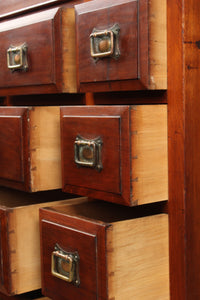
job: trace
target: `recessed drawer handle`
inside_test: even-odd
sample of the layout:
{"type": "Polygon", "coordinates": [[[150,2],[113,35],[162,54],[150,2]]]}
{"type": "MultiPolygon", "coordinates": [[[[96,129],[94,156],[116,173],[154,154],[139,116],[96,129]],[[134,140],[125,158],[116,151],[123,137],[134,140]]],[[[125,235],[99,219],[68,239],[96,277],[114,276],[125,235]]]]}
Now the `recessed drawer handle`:
{"type": "Polygon", "coordinates": [[[28,48],[26,43],[16,47],[11,45],[7,51],[7,63],[8,69],[12,70],[10,71],[20,70],[27,71],[28,69],[27,52],[28,48]]]}
{"type": "Polygon", "coordinates": [[[51,258],[52,259],[51,266],[51,271],[52,275],[77,286],[79,286],[80,282],[79,273],[79,257],[78,252],[67,252],[62,249],[57,245],[56,245],[51,258]]]}
{"type": "Polygon", "coordinates": [[[108,57],[112,57],[116,59],[118,59],[120,55],[119,44],[119,36],[120,28],[118,24],[114,24],[111,28],[101,31],[103,30],[98,30],[94,28],[91,34],[90,35],[90,47],[91,55],[96,61],[100,58],[108,57]]]}
{"type": "Polygon", "coordinates": [[[102,165],[101,156],[102,144],[103,144],[101,139],[99,136],[98,138],[89,140],[82,137],[78,135],[74,143],[74,158],[75,162],[78,167],[88,167],[98,169],[96,170],[101,171],[103,167],[102,165]]]}

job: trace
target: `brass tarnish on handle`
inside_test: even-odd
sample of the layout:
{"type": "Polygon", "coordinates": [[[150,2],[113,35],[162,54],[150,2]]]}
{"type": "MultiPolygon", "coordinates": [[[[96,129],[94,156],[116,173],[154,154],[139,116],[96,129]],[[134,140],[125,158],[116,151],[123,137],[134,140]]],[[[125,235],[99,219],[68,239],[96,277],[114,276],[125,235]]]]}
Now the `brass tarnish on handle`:
{"type": "Polygon", "coordinates": [[[77,166],[80,167],[88,167],[98,169],[96,170],[101,171],[103,167],[102,165],[101,156],[101,151],[103,142],[102,141],[100,137],[93,139],[89,140],[82,137],[78,135],[74,143],[74,160],[77,166]]]}
{"type": "Polygon", "coordinates": [[[26,43],[16,47],[11,45],[7,51],[7,65],[9,70],[14,71],[19,70],[26,71],[28,70],[28,66],[27,53],[28,48],[26,43]]]}
{"type": "Polygon", "coordinates": [[[76,286],[80,286],[79,269],[79,257],[78,252],[67,252],[62,249],[57,243],[52,254],[51,261],[51,271],[52,275],[70,283],[71,283],[76,286]]]}
{"type": "Polygon", "coordinates": [[[118,59],[120,55],[119,44],[119,36],[120,28],[118,24],[114,24],[111,28],[104,30],[97,30],[95,27],[90,35],[90,50],[92,58],[96,60],[96,61],[101,58],[107,57],[111,57],[115,59],[118,59]]]}

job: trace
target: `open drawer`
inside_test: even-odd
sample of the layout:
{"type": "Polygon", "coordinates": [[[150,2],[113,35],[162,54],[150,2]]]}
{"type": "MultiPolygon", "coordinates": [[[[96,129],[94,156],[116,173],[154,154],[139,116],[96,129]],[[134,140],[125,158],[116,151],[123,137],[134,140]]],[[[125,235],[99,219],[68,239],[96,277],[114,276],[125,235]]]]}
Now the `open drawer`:
{"type": "Polygon", "coordinates": [[[12,0],[8,1],[1,1],[0,4],[0,18],[3,18],[8,17],[13,14],[15,15],[18,14],[22,13],[22,12],[31,10],[36,9],[39,7],[44,8],[42,7],[58,4],[60,4],[67,1],[65,0],[25,0],[27,1],[21,0],[12,0]]]}
{"type": "Polygon", "coordinates": [[[61,188],[61,167],[60,144],[60,107],[56,106],[48,107],[49,106],[44,107],[0,107],[0,185],[32,192],[53,189],[57,189],[61,188]]]}
{"type": "Polygon", "coordinates": [[[62,176],[62,186],[64,191],[122,204],[130,206],[139,205],[152,202],[156,202],[168,199],[168,175],[167,142],[167,105],[136,105],[134,106],[109,106],[61,107],[61,144],[62,176]]]}
{"type": "Polygon", "coordinates": [[[113,299],[120,300],[124,299],[131,300],[169,299],[169,274],[168,241],[168,214],[159,213],[158,205],[151,210],[147,207],[142,209],[140,207],[132,208],[99,201],[86,202],[70,206],[60,205],[56,207],[40,208],[41,244],[42,276],[42,288],[43,294],[55,300],[72,300],[76,299],[87,300],[113,299]]]}
{"type": "Polygon", "coordinates": [[[75,5],[76,15],[76,30],[78,85],[80,91],[90,91],[97,92],[119,90],[158,89],[167,89],[167,47],[166,4],[167,0],[100,0],[102,1],[95,0],[80,4],[75,5]]]}
{"type": "Polygon", "coordinates": [[[1,46],[0,59],[1,70],[0,85],[0,95],[8,95],[48,93],[69,92],[76,92],[76,71],[75,67],[76,63],[75,52],[75,17],[73,8],[54,8],[44,11],[27,15],[6,21],[0,23],[0,42],[1,46]]]}
{"type": "Polygon", "coordinates": [[[39,233],[39,208],[46,206],[50,206],[59,204],[70,203],[70,201],[78,201],[78,199],[69,200],[75,197],[57,191],[45,192],[30,194],[18,191],[8,190],[10,189],[2,188],[0,190],[0,253],[1,257],[0,276],[0,292],[9,295],[20,294],[42,288],[41,287],[40,254],[39,233]]]}

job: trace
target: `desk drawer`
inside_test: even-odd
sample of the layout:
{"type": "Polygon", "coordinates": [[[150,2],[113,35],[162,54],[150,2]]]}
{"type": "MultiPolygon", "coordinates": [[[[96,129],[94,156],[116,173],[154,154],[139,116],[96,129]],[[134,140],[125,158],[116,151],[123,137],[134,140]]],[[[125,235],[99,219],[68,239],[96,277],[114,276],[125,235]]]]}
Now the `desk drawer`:
{"type": "Polygon", "coordinates": [[[75,31],[74,24],[74,11],[71,7],[67,9],[55,8],[49,10],[13,19],[13,20],[2,22],[0,25],[0,41],[2,49],[0,55],[1,74],[0,81],[0,94],[3,95],[11,94],[44,93],[69,92],[76,92],[75,77],[75,46],[74,35],[75,31]]]}
{"type": "Polygon", "coordinates": [[[9,187],[32,192],[44,190],[61,188],[61,178],[60,135],[60,108],[55,106],[56,107],[0,107],[0,184],[9,187]]]}
{"type": "Polygon", "coordinates": [[[77,48],[78,78],[78,83],[80,91],[99,91],[151,89],[167,89],[167,62],[166,39],[166,0],[154,0],[150,1],[144,0],[137,0],[97,1],[97,0],[75,6],[76,14],[77,48]]]}
{"type": "Polygon", "coordinates": [[[21,11],[23,11],[30,10],[39,6],[40,7],[51,4],[53,5],[57,3],[65,2],[65,0],[25,0],[27,1],[21,0],[10,0],[8,1],[1,1],[0,6],[0,18],[3,17],[18,13],[21,11]]]}
{"type": "Polygon", "coordinates": [[[168,199],[168,175],[167,152],[167,105],[137,105],[135,106],[98,106],[76,107],[61,107],[61,137],[62,169],[63,191],[90,196],[95,198],[127,205],[130,206],[137,205],[164,200],[168,199]]]}
{"type": "Polygon", "coordinates": [[[114,299],[119,300],[123,299],[132,300],[169,299],[169,278],[168,245],[168,216],[165,214],[160,214],[143,217],[147,211],[143,211],[137,208],[129,208],[107,203],[89,201],[85,203],[66,207],[62,205],[58,207],[46,208],[40,210],[42,271],[42,288],[43,294],[55,300],[72,300],[76,299],[87,300],[114,299]]]}
{"type": "Polygon", "coordinates": [[[1,188],[0,191],[0,248],[1,256],[0,279],[0,292],[9,295],[20,294],[41,288],[40,256],[39,229],[39,208],[46,206],[50,206],[59,204],[70,203],[70,201],[78,201],[78,199],[66,200],[68,195],[58,192],[58,191],[44,192],[32,194],[1,188]]]}

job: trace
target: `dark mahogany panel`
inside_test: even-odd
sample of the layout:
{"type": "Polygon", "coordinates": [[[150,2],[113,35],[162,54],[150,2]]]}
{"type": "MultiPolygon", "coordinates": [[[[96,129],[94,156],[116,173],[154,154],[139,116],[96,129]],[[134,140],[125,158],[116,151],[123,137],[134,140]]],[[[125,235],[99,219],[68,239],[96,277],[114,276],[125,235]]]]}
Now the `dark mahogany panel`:
{"type": "Polygon", "coordinates": [[[186,300],[200,299],[200,214],[200,137],[200,100],[199,102],[200,88],[199,80],[200,74],[200,50],[199,25],[200,5],[199,1],[182,0],[178,1],[171,0],[167,1],[168,29],[168,106],[169,166],[169,236],[170,258],[170,274],[171,300],[187,299],[186,300]]]}
{"type": "Polygon", "coordinates": [[[41,217],[40,225],[41,227],[41,247],[42,269],[42,290],[44,295],[56,300],[63,299],[67,300],[74,299],[91,300],[102,299],[106,299],[106,293],[105,285],[103,284],[101,276],[105,276],[106,269],[105,242],[105,228],[101,223],[97,224],[87,221],[82,220],[76,217],[64,215],[54,212],[50,213],[42,210],[40,211],[41,217]],[[56,244],[66,252],[78,252],[79,258],[79,272],[80,282],[79,286],[74,285],[74,284],[53,276],[51,272],[51,259],[52,253],[56,244]]]}
{"type": "Polygon", "coordinates": [[[9,294],[11,286],[10,285],[10,272],[8,271],[9,269],[10,264],[9,257],[8,236],[7,223],[7,217],[6,212],[2,207],[0,210],[0,253],[1,257],[0,272],[0,292],[2,292],[4,294],[9,294]]]}
{"type": "Polygon", "coordinates": [[[120,185],[120,117],[112,117],[108,118],[95,116],[77,117],[64,116],[62,121],[63,125],[63,164],[64,176],[65,184],[68,184],[76,186],[80,186],[92,189],[105,191],[118,194],[121,192],[120,185]],[[102,158],[102,169],[101,171],[88,167],[77,167],[74,160],[74,142],[78,134],[85,139],[92,140],[101,136],[102,142],[102,150],[101,154],[102,158]]]}
{"type": "Polygon", "coordinates": [[[21,0],[10,0],[8,1],[1,1],[0,4],[0,18],[2,18],[9,17],[10,15],[19,13],[23,11],[26,11],[35,9],[39,7],[43,7],[61,3],[66,2],[66,0],[25,0],[27,1],[21,0]]]}
{"type": "MultiPolygon", "coordinates": [[[[136,80],[142,85],[147,86],[148,82],[148,34],[147,17],[148,15],[146,1],[144,0],[140,1],[134,0],[130,1],[124,0],[119,0],[117,1],[93,1],[75,6],[76,14],[77,48],[78,80],[79,85],[84,91],[84,84],[92,83],[95,85],[99,83],[102,87],[102,82],[108,82],[130,80],[136,80]],[[105,57],[93,58],[91,54],[91,50],[93,53],[93,47],[90,47],[90,39],[92,42],[96,39],[100,46],[100,40],[106,40],[109,35],[105,32],[110,30],[116,24],[119,28],[119,35],[114,37],[114,49],[119,48],[120,56],[116,57],[109,56],[105,57]],[[105,33],[92,39],[90,36],[94,32],[98,34],[99,30],[105,33]],[[116,40],[119,41],[117,46],[116,40]]],[[[96,46],[97,47],[94,53],[104,53],[105,45],[103,48],[96,46]]],[[[120,83],[117,88],[120,89],[120,83]]]]}
{"type": "Polygon", "coordinates": [[[28,109],[24,107],[1,107],[0,110],[0,184],[7,186],[14,187],[16,183],[20,187],[24,189],[29,180],[28,169],[28,118],[28,109]]]}
{"type": "Polygon", "coordinates": [[[130,151],[129,106],[95,106],[69,107],[61,107],[61,142],[62,176],[62,184],[64,192],[70,192],[81,195],[91,196],[95,198],[123,204],[130,205],[130,151]],[[91,151],[90,144],[97,139],[101,140],[100,152],[93,152],[101,157],[98,162],[101,167],[95,166],[89,166],[77,163],[76,158],[76,141],[77,137],[80,142],[81,146],[85,141],[88,146],[84,147],[83,146],[78,147],[81,156],[84,162],[84,155],[86,155],[85,161],[90,163],[92,155],[84,152],[91,151]]]}
{"type": "MultiPolygon", "coordinates": [[[[60,40],[60,29],[59,16],[60,10],[56,8],[47,11],[18,18],[8,21],[2,22],[0,28],[0,41],[1,45],[0,60],[1,69],[0,88],[29,87],[31,86],[36,87],[46,86],[52,88],[52,91],[56,91],[58,87],[56,84],[59,77],[57,69],[61,75],[60,68],[61,61],[55,57],[60,57],[60,44],[56,41],[60,40]],[[7,51],[13,47],[19,47],[25,44],[27,48],[27,60],[28,68],[25,70],[19,68],[14,70],[8,68],[8,64],[7,51]]],[[[15,59],[17,52],[9,52],[15,59]]]]}

